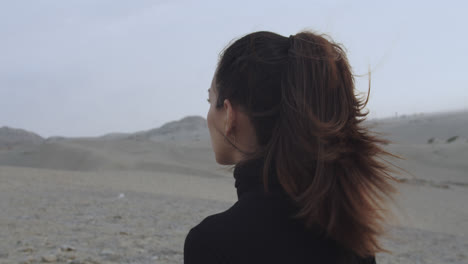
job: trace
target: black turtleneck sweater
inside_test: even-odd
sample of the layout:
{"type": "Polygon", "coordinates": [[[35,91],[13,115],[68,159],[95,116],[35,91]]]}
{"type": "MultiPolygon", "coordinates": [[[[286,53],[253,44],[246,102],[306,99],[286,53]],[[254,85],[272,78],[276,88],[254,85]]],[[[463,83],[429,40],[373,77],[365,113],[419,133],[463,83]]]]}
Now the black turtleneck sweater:
{"type": "Polygon", "coordinates": [[[265,193],[263,189],[261,170],[263,165],[263,159],[257,159],[235,167],[233,173],[237,190],[238,201],[226,211],[208,216],[190,230],[186,237],[184,247],[184,264],[233,264],[237,263],[248,264],[252,263],[261,264],[271,264],[280,263],[284,264],[321,263],[349,263],[370,264],[375,263],[375,258],[361,259],[348,254],[335,243],[327,239],[318,231],[306,230],[299,220],[290,217],[297,209],[281,187],[273,170],[269,175],[269,194],[265,193]]]}

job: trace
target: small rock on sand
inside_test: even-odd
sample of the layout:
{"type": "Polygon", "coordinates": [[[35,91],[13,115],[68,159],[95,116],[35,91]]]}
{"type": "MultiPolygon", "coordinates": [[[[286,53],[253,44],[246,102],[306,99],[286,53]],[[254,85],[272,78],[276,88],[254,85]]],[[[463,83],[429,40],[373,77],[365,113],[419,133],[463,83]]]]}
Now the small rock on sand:
{"type": "Polygon", "coordinates": [[[35,250],[34,249],[30,247],[25,247],[27,248],[20,248],[18,251],[20,252],[31,253],[35,250]]]}
{"type": "Polygon", "coordinates": [[[68,245],[63,245],[60,247],[60,251],[65,252],[75,251],[77,250],[73,247],[68,245]]]}
{"type": "Polygon", "coordinates": [[[55,255],[49,254],[51,255],[46,255],[42,256],[42,259],[41,257],[42,262],[50,263],[55,262],[57,261],[57,257],[55,255]]]}

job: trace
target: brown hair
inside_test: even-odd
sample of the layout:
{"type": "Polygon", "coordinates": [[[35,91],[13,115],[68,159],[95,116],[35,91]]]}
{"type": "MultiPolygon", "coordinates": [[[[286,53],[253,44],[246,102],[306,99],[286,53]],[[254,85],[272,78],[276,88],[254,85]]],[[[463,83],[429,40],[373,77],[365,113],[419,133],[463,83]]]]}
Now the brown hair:
{"type": "Polygon", "coordinates": [[[215,77],[218,96],[216,107],[221,108],[226,98],[246,112],[255,128],[257,140],[261,147],[256,153],[247,153],[249,158],[264,157],[263,181],[267,192],[268,169],[274,164],[279,181],[289,196],[295,201],[299,208],[295,218],[303,219],[307,227],[319,226],[328,237],[336,241],[346,249],[362,257],[371,256],[380,251],[386,251],[378,244],[378,237],[382,232],[382,221],[384,217],[384,202],[395,190],[391,182],[390,169],[381,157],[385,155],[393,155],[383,150],[379,144],[388,144],[387,140],[382,139],[371,133],[362,123],[368,113],[363,110],[368,101],[355,96],[354,78],[343,47],[324,36],[305,31],[288,38],[272,32],[262,31],[249,34],[233,42],[221,53],[215,77]]]}

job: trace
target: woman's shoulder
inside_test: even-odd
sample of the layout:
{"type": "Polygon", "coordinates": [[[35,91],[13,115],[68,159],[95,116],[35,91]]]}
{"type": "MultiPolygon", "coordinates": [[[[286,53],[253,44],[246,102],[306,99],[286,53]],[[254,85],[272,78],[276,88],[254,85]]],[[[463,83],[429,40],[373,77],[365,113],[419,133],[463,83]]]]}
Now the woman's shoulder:
{"type": "Polygon", "coordinates": [[[219,260],[222,255],[216,243],[212,243],[215,241],[208,231],[208,229],[203,229],[200,224],[190,229],[185,239],[184,246],[184,264],[197,263],[221,263],[219,260]]]}
{"type": "Polygon", "coordinates": [[[191,228],[186,236],[184,244],[184,264],[197,263],[229,263],[224,260],[230,255],[228,251],[233,240],[235,220],[233,212],[239,206],[237,201],[233,206],[226,211],[207,216],[198,224],[191,228]]]}
{"type": "Polygon", "coordinates": [[[219,245],[228,244],[235,242],[242,243],[242,240],[247,238],[251,239],[264,238],[262,234],[269,233],[275,233],[279,230],[291,229],[294,225],[298,229],[298,222],[289,217],[292,209],[286,202],[277,197],[271,196],[267,196],[253,192],[245,195],[225,211],[210,215],[206,217],[198,224],[191,228],[187,236],[187,240],[192,241],[198,241],[203,243],[219,245]]]}
{"type": "Polygon", "coordinates": [[[236,201],[231,207],[224,211],[207,216],[203,219],[196,225],[190,229],[189,233],[193,238],[198,239],[196,238],[213,239],[217,236],[223,236],[223,233],[233,229],[235,224],[238,223],[238,218],[242,215],[241,212],[243,211],[244,207],[242,202],[236,201]]]}
{"type": "MultiPolygon", "coordinates": [[[[238,201],[225,211],[205,217],[200,223],[190,229],[186,237],[184,248],[184,255],[185,263],[246,263],[245,259],[253,260],[258,254],[259,258],[271,257],[270,263],[282,263],[277,260],[283,260],[290,263],[304,263],[303,260],[314,261],[328,261],[328,263],[335,263],[334,259],[340,252],[335,245],[324,240],[314,232],[306,232],[301,225],[294,221],[289,217],[285,217],[285,211],[277,198],[261,196],[254,194],[245,195],[238,201]],[[246,258],[238,262],[232,260],[246,258]],[[191,262],[196,259],[200,262],[191,262]]],[[[369,259],[368,262],[357,261],[352,263],[376,263],[369,259]]]]}

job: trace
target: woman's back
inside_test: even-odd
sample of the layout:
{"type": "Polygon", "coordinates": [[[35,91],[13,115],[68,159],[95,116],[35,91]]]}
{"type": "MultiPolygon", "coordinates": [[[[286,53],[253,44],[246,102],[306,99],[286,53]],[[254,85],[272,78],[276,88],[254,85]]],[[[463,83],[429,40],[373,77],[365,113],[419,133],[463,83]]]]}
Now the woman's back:
{"type": "Polygon", "coordinates": [[[282,190],[273,173],[269,176],[271,192],[267,194],[263,191],[261,180],[261,166],[263,166],[263,160],[256,160],[235,168],[234,173],[237,188],[238,200],[232,207],[223,212],[206,217],[201,223],[191,229],[186,238],[184,249],[184,264],[203,263],[209,264],[214,263],[296,263],[376,263],[374,258],[361,259],[351,254],[346,255],[342,248],[332,241],[324,237],[319,230],[307,230],[300,221],[291,217],[296,209],[282,190]],[[340,262],[339,258],[346,256],[346,261],[340,262]]]}

